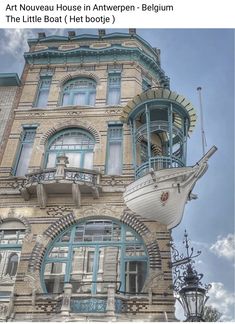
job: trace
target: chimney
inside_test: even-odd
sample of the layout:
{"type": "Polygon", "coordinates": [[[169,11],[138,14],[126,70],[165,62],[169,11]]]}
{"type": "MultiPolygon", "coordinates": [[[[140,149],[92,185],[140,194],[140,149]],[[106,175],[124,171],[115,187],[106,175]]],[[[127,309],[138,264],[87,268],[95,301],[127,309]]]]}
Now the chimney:
{"type": "Polygon", "coordinates": [[[38,34],[38,38],[41,39],[46,37],[46,36],[45,32],[39,32],[38,34]]]}
{"type": "Polygon", "coordinates": [[[98,34],[100,38],[106,35],[106,30],[104,29],[98,29],[98,34]]]}
{"type": "Polygon", "coordinates": [[[68,37],[71,38],[76,36],[76,35],[75,31],[68,31],[68,37]]]}

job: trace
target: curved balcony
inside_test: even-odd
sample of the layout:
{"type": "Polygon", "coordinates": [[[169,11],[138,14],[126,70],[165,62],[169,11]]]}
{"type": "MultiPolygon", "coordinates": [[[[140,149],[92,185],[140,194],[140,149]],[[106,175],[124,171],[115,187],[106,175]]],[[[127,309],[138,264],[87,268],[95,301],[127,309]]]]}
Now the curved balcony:
{"type": "Polygon", "coordinates": [[[175,156],[173,154],[171,157],[165,156],[156,156],[149,159],[150,160],[142,164],[136,170],[136,178],[139,178],[149,173],[149,170],[159,171],[158,170],[173,168],[184,167],[184,162],[175,156]]]}
{"type": "Polygon", "coordinates": [[[79,208],[81,204],[81,195],[82,193],[86,194],[91,193],[93,196],[93,198],[99,198],[99,193],[101,189],[100,184],[100,175],[98,171],[87,169],[74,168],[70,167],[66,167],[66,158],[64,155],[58,157],[58,162],[56,168],[51,168],[40,170],[26,175],[26,179],[24,180],[20,189],[22,195],[25,200],[29,200],[31,196],[36,194],[40,208],[45,208],[47,205],[47,200],[48,196],[57,194],[59,195],[64,194],[71,195],[75,206],[79,208]]]}

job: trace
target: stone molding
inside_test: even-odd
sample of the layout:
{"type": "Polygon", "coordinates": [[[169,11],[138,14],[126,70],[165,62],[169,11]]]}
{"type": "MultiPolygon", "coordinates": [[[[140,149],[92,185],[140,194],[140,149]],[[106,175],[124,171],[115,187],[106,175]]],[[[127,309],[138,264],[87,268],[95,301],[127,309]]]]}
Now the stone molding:
{"type": "Polygon", "coordinates": [[[77,72],[71,73],[62,78],[58,84],[58,87],[63,87],[66,83],[67,82],[74,79],[79,78],[89,78],[94,80],[97,84],[98,86],[100,83],[100,79],[93,73],[88,72],[84,71],[78,72],[80,71],[75,71],[77,72]]]}
{"type": "Polygon", "coordinates": [[[4,221],[15,221],[13,220],[19,221],[23,223],[25,227],[25,235],[29,235],[31,232],[31,227],[30,223],[28,219],[21,215],[16,214],[14,209],[10,209],[10,211],[5,215],[0,215],[0,224],[4,221]]]}
{"type": "MultiPolygon", "coordinates": [[[[40,269],[46,252],[50,243],[61,233],[68,228],[74,224],[86,219],[96,218],[97,216],[106,218],[107,217],[116,219],[129,226],[134,230],[142,237],[147,249],[147,251],[149,258],[149,265],[152,278],[147,280],[152,282],[154,277],[158,277],[159,272],[162,273],[162,267],[160,251],[156,237],[151,232],[149,228],[135,215],[125,210],[122,216],[120,218],[120,208],[109,206],[102,206],[99,208],[91,206],[86,208],[82,208],[76,215],[72,212],[68,213],[68,214],[61,217],[49,226],[44,232],[41,239],[36,241],[35,246],[34,246],[28,268],[29,273],[35,272],[39,274],[40,269]]],[[[148,288],[148,285],[145,285],[146,289],[148,288]]]]}
{"type": "Polygon", "coordinates": [[[96,129],[90,122],[84,121],[77,119],[72,119],[74,120],[69,120],[61,122],[56,125],[45,132],[41,139],[40,143],[41,145],[45,145],[50,137],[61,130],[73,127],[80,128],[84,129],[84,130],[88,131],[94,136],[96,144],[100,144],[101,140],[101,138],[100,134],[96,129]]]}

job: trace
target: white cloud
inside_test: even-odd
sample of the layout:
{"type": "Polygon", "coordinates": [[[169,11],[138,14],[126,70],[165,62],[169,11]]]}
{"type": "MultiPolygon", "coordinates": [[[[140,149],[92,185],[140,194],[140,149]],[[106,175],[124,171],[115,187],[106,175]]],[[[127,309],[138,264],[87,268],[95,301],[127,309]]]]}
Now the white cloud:
{"type": "Polygon", "coordinates": [[[206,305],[211,305],[211,306],[216,308],[222,315],[220,321],[235,321],[234,315],[235,309],[234,310],[235,300],[235,293],[230,292],[226,290],[222,282],[212,282],[211,284],[212,286],[208,293],[209,297],[210,297],[206,305]]]}
{"type": "MultiPolygon", "coordinates": [[[[2,29],[2,34],[0,38],[0,54],[9,54],[15,57],[15,58],[22,57],[24,52],[28,50],[28,46],[27,41],[30,38],[37,38],[37,31],[36,31],[29,29],[2,29]]],[[[46,32],[47,35],[65,35],[65,29],[47,29],[46,32]]]]}
{"type": "Polygon", "coordinates": [[[220,236],[218,237],[216,242],[210,247],[210,250],[215,254],[220,257],[224,257],[228,259],[229,260],[234,260],[235,250],[235,235],[233,234],[228,234],[227,237],[221,238],[220,236]]]}
{"type": "Polygon", "coordinates": [[[3,54],[9,54],[17,58],[17,57],[22,56],[23,52],[27,50],[28,46],[27,43],[27,39],[35,36],[32,30],[28,29],[5,29],[3,30],[2,31],[3,35],[0,39],[0,53],[3,54]]]}

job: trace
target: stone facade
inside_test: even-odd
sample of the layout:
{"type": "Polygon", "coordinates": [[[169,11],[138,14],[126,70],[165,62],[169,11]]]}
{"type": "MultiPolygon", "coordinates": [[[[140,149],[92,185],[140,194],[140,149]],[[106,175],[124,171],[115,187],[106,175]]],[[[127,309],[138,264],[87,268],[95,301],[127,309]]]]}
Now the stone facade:
{"type": "MultiPolygon", "coordinates": [[[[132,162],[131,132],[129,125],[120,123],[120,117],[127,102],[143,91],[143,80],[148,80],[152,87],[169,87],[169,82],[160,65],[159,52],[135,34],[114,34],[101,37],[92,35],[58,37],[39,35],[39,39],[29,40],[30,51],[24,55],[26,61],[22,77],[22,92],[17,106],[0,168],[0,229],[9,235],[7,224],[21,224],[21,232],[25,234],[23,240],[16,242],[15,248],[20,254],[17,270],[1,271],[0,291],[7,293],[0,301],[2,320],[21,321],[53,321],[70,320],[74,321],[95,320],[124,320],[128,321],[143,320],[155,321],[174,320],[174,302],[170,261],[170,232],[165,225],[141,217],[128,210],[123,201],[123,193],[127,185],[134,181],[134,172],[132,162]],[[115,282],[111,282],[103,293],[85,294],[72,292],[72,285],[66,282],[63,291],[49,293],[45,291],[44,277],[46,272],[43,272],[50,248],[66,230],[90,220],[111,220],[132,231],[144,243],[147,259],[147,272],[142,287],[131,293],[119,291],[115,282]],[[80,165],[71,167],[57,158],[57,165],[48,169],[47,162],[51,153],[47,151],[51,139],[69,129],[80,130],[94,139],[92,172],[80,165]],[[64,104],[63,92],[67,84],[73,85],[73,80],[92,80],[96,86],[96,96],[94,105],[78,104],[64,104]],[[121,162],[121,172],[109,172],[108,160],[113,151],[108,151],[111,127],[122,127],[121,162]],[[112,75],[121,77],[120,88],[120,100],[113,104],[109,104],[107,97],[111,87],[109,79],[112,75]],[[50,84],[45,105],[39,108],[40,94],[43,80],[49,80],[50,84]],[[19,170],[25,143],[31,145],[23,164],[27,164],[26,178],[19,170]],[[29,142],[24,141],[28,129],[33,130],[33,136],[29,142]],[[86,311],[90,307],[95,307],[93,312],[86,311]]],[[[131,261],[125,256],[124,260],[126,264],[131,261]]],[[[4,241],[0,247],[4,251],[4,241]]],[[[12,101],[15,93],[12,88],[12,101]]],[[[14,249],[14,244],[8,250],[14,249]]]]}

